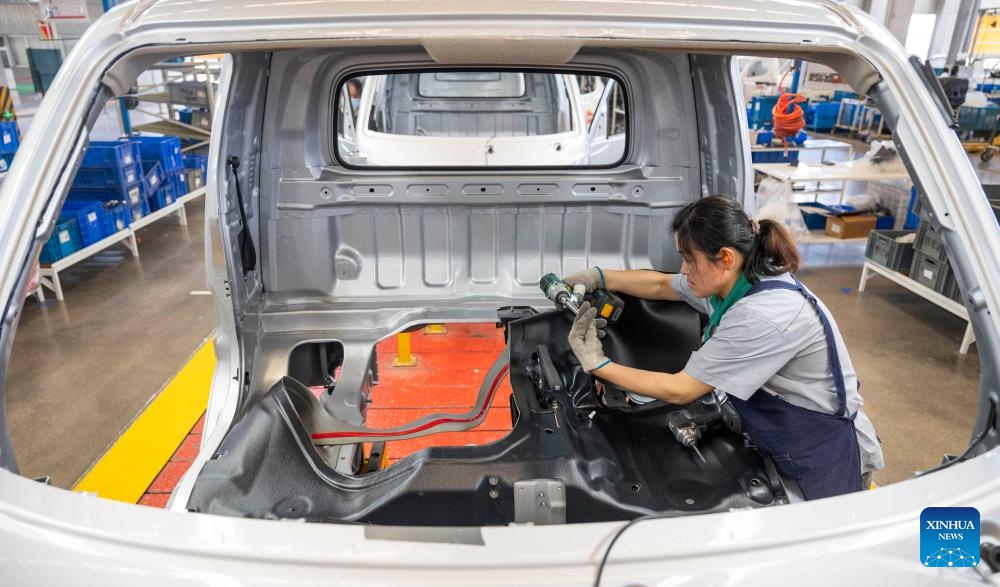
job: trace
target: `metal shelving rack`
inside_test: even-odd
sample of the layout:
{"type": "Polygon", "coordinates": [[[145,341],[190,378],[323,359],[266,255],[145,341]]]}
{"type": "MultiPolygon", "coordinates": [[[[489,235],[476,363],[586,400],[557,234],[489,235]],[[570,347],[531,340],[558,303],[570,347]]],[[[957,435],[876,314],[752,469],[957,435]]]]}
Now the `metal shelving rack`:
{"type": "Polygon", "coordinates": [[[134,130],[177,136],[199,142],[184,148],[184,152],[194,151],[207,145],[210,135],[210,130],[195,125],[184,123],[176,119],[176,106],[194,106],[207,109],[212,114],[215,98],[215,86],[221,67],[217,60],[199,59],[177,63],[162,62],[152,66],[147,70],[160,71],[164,77],[162,83],[141,87],[135,97],[141,102],[147,102],[166,106],[166,114],[143,108],[135,108],[137,112],[160,119],[154,122],[135,125],[134,130]],[[184,103],[172,100],[168,91],[169,84],[175,82],[190,82],[192,81],[203,82],[205,89],[205,101],[184,103]]]}
{"type": "Polygon", "coordinates": [[[967,354],[970,347],[975,340],[968,312],[963,304],[945,296],[899,272],[880,265],[869,260],[864,263],[858,289],[860,293],[865,291],[867,282],[876,275],[880,275],[886,278],[964,320],[968,323],[961,342],[959,350],[960,354],[967,354]]]}
{"type": "MultiPolygon", "coordinates": [[[[116,244],[120,243],[127,247],[133,256],[138,258],[139,254],[136,231],[173,214],[177,215],[182,226],[187,226],[187,218],[185,204],[190,201],[205,194],[206,188],[201,187],[179,198],[173,203],[147,215],[133,223],[128,227],[49,265],[43,265],[39,271],[39,284],[53,291],[59,301],[65,300],[59,273],[79,263],[116,244]]],[[[39,300],[44,301],[44,294],[40,294],[39,300]]]]}
{"type": "Polygon", "coordinates": [[[884,118],[877,109],[869,105],[862,99],[845,99],[841,100],[835,124],[833,130],[844,130],[851,136],[859,136],[873,139],[885,136],[884,118]]]}

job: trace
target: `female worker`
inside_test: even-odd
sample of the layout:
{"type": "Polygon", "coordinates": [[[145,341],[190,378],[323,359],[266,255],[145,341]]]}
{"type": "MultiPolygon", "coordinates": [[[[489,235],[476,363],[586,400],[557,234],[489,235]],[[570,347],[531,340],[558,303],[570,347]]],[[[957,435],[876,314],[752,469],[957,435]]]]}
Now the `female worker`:
{"type": "Polygon", "coordinates": [[[680,274],[670,275],[648,270],[612,271],[593,267],[564,279],[571,286],[582,284],[589,290],[604,288],[651,300],[683,300],[710,317],[701,348],[693,353],[682,372],[670,373],[641,370],[614,363],[605,356],[595,328],[595,310],[584,304],[569,334],[569,343],[585,371],[627,390],[682,406],[714,389],[728,397],[742,418],[744,429],[758,448],[769,454],[780,471],[798,482],[806,500],[866,489],[871,471],[883,468],[882,453],[871,422],[863,412],[859,384],[837,325],[823,304],[792,275],[799,265],[798,249],[783,226],[771,220],[752,221],[738,203],[726,197],[709,197],[683,207],[675,217],[671,227],[683,262],[680,274]]]}

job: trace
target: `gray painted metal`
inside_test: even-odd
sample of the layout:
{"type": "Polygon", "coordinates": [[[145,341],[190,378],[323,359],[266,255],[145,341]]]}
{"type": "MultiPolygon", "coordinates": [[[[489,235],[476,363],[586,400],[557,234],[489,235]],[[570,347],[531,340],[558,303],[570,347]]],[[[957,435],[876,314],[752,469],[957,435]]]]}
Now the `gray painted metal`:
{"type": "MultiPolygon", "coordinates": [[[[527,280],[550,261],[568,267],[597,260],[669,269],[672,255],[651,223],[666,221],[673,206],[716,189],[746,188],[747,149],[720,160],[712,145],[726,141],[723,117],[742,119],[721,101],[698,103],[699,133],[715,128],[718,135],[693,142],[652,124],[623,169],[597,173],[440,174],[350,173],[326,164],[323,145],[308,138],[307,126],[320,128],[325,120],[303,116],[291,95],[284,100],[259,72],[293,71],[288,57],[326,52],[346,74],[348,64],[413,55],[421,62],[526,63],[572,67],[586,56],[623,71],[652,60],[664,71],[670,55],[782,52],[835,64],[861,90],[874,89],[925,193],[963,291],[982,358],[981,410],[972,434],[988,428],[987,415],[1000,383],[1000,234],[964,151],[912,70],[899,43],[869,18],[834,3],[714,1],[711,6],[690,3],[374,2],[250,4],[233,11],[230,1],[139,0],[115,9],[86,33],[56,78],[0,192],[0,299],[5,303],[0,330],[0,348],[10,345],[22,296],[17,286],[52,225],[100,79],[122,91],[136,74],[163,54],[239,51],[224,72],[211,149],[206,218],[209,287],[215,295],[219,334],[215,342],[218,362],[201,454],[173,500],[180,511],[193,478],[245,403],[285,370],[289,350],[305,340],[341,340],[348,351],[340,407],[350,407],[352,389],[360,388],[373,341],[410,323],[491,319],[498,304],[544,304],[527,280]],[[244,277],[237,256],[235,193],[223,159],[238,154],[253,236],[262,258],[257,270],[244,277]],[[599,227],[593,240],[548,249],[549,215],[599,227]],[[508,203],[497,193],[518,194],[526,183],[561,186],[551,200],[508,203]],[[423,205],[407,188],[430,182],[448,187],[442,201],[423,205]],[[464,199],[466,185],[499,186],[490,201],[464,199]],[[385,186],[387,203],[358,200],[357,187],[385,186]],[[324,185],[354,200],[322,203],[324,185]],[[465,247],[458,237],[491,233],[498,235],[465,247]],[[306,138],[304,146],[280,143],[284,132],[306,138]],[[600,247],[609,234],[625,236],[613,249],[600,247]],[[270,116],[275,105],[287,107],[285,116],[270,116]],[[668,152],[684,161],[671,170],[668,152]],[[633,188],[622,201],[615,186],[633,188]],[[567,259],[566,250],[591,257],[567,259]],[[639,186],[639,204],[628,203],[639,186]]],[[[324,581],[334,583],[523,583],[587,584],[615,524],[482,529],[484,547],[369,539],[361,528],[177,515],[123,506],[43,486],[0,471],[0,543],[8,545],[4,573],[14,583],[65,580],[131,585],[139,571],[150,586],[184,578],[212,582],[324,581]]],[[[895,583],[929,580],[914,556],[920,509],[933,504],[977,506],[986,521],[1000,518],[1000,448],[946,470],[872,492],[765,510],[653,521],[634,526],[619,543],[605,578],[610,582],[658,582],[665,576],[689,577],[692,584],[773,580],[775,564],[788,584],[815,582],[817,569],[835,562],[839,579],[895,583]]],[[[664,88],[637,75],[629,94],[642,99],[664,88]]],[[[937,582],[968,583],[972,574],[934,575],[937,582]]],[[[657,122],[667,121],[662,104],[649,97],[657,122]]],[[[983,536],[1000,540],[1000,528],[987,521],[983,536]]],[[[692,83],[708,84],[712,77],[695,73],[692,83]]]]}

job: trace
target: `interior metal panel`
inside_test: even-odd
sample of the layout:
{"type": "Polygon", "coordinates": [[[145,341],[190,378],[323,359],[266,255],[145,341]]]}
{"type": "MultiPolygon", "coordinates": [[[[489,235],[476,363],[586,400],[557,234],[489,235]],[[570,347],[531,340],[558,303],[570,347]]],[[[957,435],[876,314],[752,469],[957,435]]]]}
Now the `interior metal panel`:
{"type": "Polygon", "coordinates": [[[467,217],[469,226],[468,239],[470,252],[469,261],[469,270],[470,280],[473,284],[486,283],[491,283],[497,278],[498,246],[498,218],[488,210],[471,210],[467,217]]]}
{"type": "Polygon", "coordinates": [[[542,275],[542,266],[544,262],[543,247],[545,236],[543,230],[543,209],[519,209],[513,223],[515,244],[515,263],[514,267],[515,281],[520,284],[537,283],[542,275]]]}
{"type": "Polygon", "coordinates": [[[385,289],[403,286],[405,270],[403,224],[399,208],[376,208],[372,217],[372,233],[374,237],[374,263],[377,269],[377,277],[376,282],[379,287],[385,289]]]}
{"type": "Polygon", "coordinates": [[[371,299],[373,282],[381,292],[426,299],[439,295],[446,286],[449,296],[494,294],[506,291],[538,296],[538,281],[546,272],[570,273],[594,264],[610,267],[655,268],[655,261],[674,268],[680,265],[672,242],[664,231],[675,208],[649,210],[644,208],[585,206],[549,207],[426,207],[412,206],[360,206],[310,214],[297,213],[274,221],[274,278],[278,285],[268,291],[269,306],[273,312],[278,304],[317,302],[334,296],[339,301],[371,299]],[[511,274],[499,271],[502,266],[512,267],[511,274]]]}
{"type": "Polygon", "coordinates": [[[444,286],[451,283],[452,275],[452,248],[451,244],[452,230],[452,217],[447,208],[429,209],[425,213],[420,215],[423,245],[423,279],[425,284],[429,286],[444,286]]]}

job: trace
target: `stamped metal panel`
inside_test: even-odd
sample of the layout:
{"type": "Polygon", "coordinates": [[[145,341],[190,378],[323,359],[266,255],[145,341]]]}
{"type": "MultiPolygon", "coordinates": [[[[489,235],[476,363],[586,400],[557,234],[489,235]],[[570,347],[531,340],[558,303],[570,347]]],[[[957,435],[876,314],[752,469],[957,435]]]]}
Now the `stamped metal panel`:
{"type": "Polygon", "coordinates": [[[590,205],[576,206],[479,207],[357,206],[329,212],[299,213],[274,221],[274,232],[278,235],[273,272],[276,284],[295,284],[268,290],[269,311],[273,313],[279,304],[318,304],[331,298],[341,302],[372,299],[373,292],[385,300],[453,298],[489,296],[500,302],[515,295],[539,295],[538,282],[545,273],[569,274],[595,264],[611,268],[652,268],[655,261],[675,268],[680,265],[672,242],[664,231],[678,205],[659,208],[590,205]]]}
{"type": "Polygon", "coordinates": [[[677,271],[680,263],[665,233],[651,237],[650,228],[667,228],[674,209],[701,196],[703,183],[695,100],[689,54],[638,49],[611,50],[589,47],[556,71],[605,72],[620,78],[629,97],[630,143],[626,164],[614,169],[464,170],[350,169],[335,159],[333,109],[338,83],[350,76],[405,67],[438,67],[421,48],[401,47],[375,51],[303,49],[275,52],[272,59],[263,152],[261,206],[264,221],[262,266],[269,312],[369,298],[441,300],[489,296],[501,303],[515,296],[542,297],[536,285],[545,272],[567,274],[597,263],[608,268],[654,268],[677,271]],[[652,223],[634,217],[665,217],[652,223]],[[655,97],[646,90],[650,85],[658,88],[655,97]]]}

